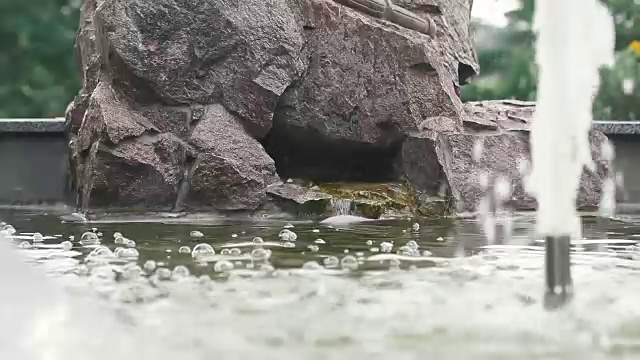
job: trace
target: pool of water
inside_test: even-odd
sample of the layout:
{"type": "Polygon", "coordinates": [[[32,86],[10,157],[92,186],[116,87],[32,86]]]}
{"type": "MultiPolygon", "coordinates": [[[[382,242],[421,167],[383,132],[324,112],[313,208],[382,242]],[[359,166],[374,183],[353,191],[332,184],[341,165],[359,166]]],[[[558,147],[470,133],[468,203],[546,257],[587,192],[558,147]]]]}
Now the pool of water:
{"type": "Polygon", "coordinates": [[[0,357],[15,359],[252,359],[421,359],[432,356],[449,359],[582,359],[637,358],[640,354],[640,280],[640,253],[635,244],[640,238],[640,217],[631,216],[605,221],[589,216],[583,217],[585,241],[575,244],[572,260],[576,294],[570,306],[553,312],[543,310],[543,245],[532,236],[533,218],[529,213],[498,217],[495,238],[488,242],[481,223],[473,219],[395,220],[336,225],[307,219],[303,221],[205,215],[138,217],[132,215],[104,216],[89,223],[63,222],[64,209],[43,209],[0,209],[0,220],[12,225],[16,233],[0,235],[0,246],[11,245],[17,255],[0,248],[0,281],[4,289],[0,298],[0,357]]]}

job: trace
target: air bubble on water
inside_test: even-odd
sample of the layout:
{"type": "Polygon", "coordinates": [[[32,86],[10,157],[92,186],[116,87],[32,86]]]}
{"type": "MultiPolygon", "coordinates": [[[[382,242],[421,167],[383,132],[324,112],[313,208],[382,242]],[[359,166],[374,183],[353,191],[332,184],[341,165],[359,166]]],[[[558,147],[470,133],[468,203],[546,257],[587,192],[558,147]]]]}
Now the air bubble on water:
{"type": "Polygon", "coordinates": [[[100,237],[104,236],[103,235],[103,233],[101,232],[97,232],[97,236],[100,237]]]}
{"type": "Polygon", "coordinates": [[[307,270],[314,271],[323,270],[323,267],[316,261],[307,261],[302,265],[302,269],[307,270]]]}
{"type": "Polygon", "coordinates": [[[311,252],[315,252],[319,251],[319,246],[310,244],[310,245],[307,246],[307,247],[311,252]]]}
{"type": "Polygon", "coordinates": [[[231,254],[230,251],[230,249],[224,248],[226,249],[222,249],[220,252],[221,255],[228,256],[231,254]]]}
{"type": "Polygon", "coordinates": [[[370,246],[373,245],[373,241],[371,240],[367,240],[366,243],[366,245],[370,246]]]}
{"type": "Polygon", "coordinates": [[[90,272],[90,271],[88,266],[84,264],[79,264],[75,270],[75,273],[79,276],[88,276],[90,272]]]}
{"type": "Polygon", "coordinates": [[[407,242],[405,246],[406,246],[411,249],[417,250],[419,247],[419,246],[415,240],[411,240],[407,242]]]}
{"type": "Polygon", "coordinates": [[[182,265],[176,265],[172,271],[171,277],[176,280],[179,280],[187,278],[190,276],[190,272],[188,268],[186,266],[182,265]]]}
{"type": "Polygon", "coordinates": [[[187,246],[181,246],[178,251],[179,253],[184,254],[189,254],[191,253],[191,249],[187,246]]]}
{"type": "Polygon", "coordinates": [[[348,249],[344,249],[343,252],[345,253],[349,253],[350,250],[347,248],[348,249]]]}
{"type": "Polygon", "coordinates": [[[211,277],[207,274],[203,274],[198,277],[198,284],[201,286],[207,286],[211,285],[212,281],[211,277]]]}
{"type": "Polygon", "coordinates": [[[420,228],[419,222],[418,224],[417,222],[413,224],[412,227],[413,231],[418,232],[420,228]]]}
{"type": "Polygon", "coordinates": [[[28,241],[24,241],[19,244],[19,248],[24,249],[30,249],[32,247],[30,243],[28,241]]]}
{"type": "Polygon", "coordinates": [[[333,256],[330,256],[323,259],[323,266],[329,269],[336,268],[339,266],[340,262],[340,261],[337,257],[333,256]]]}
{"type": "Polygon", "coordinates": [[[443,242],[444,240],[444,238],[442,237],[437,237],[435,240],[439,242],[443,242]]]}
{"type": "Polygon", "coordinates": [[[190,234],[191,237],[198,238],[204,237],[204,234],[202,232],[195,230],[193,231],[191,231],[190,234]]]}
{"type": "Polygon", "coordinates": [[[7,232],[10,235],[14,235],[16,232],[15,228],[11,225],[5,225],[3,228],[3,230],[7,232]]]}
{"type": "Polygon", "coordinates": [[[270,253],[268,250],[261,248],[256,248],[252,250],[250,255],[253,260],[261,261],[264,260],[268,259],[270,257],[270,253]]]}
{"type": "Polygon", "coordinates": [[[318,229],[313,229],[312,232],[314,233],[318,233],[321,231],[318,229]]]}
{"type": "Polygon", "coordinates": [[[156,268],[156,262],[153,260],[148,260],[144,263],[143,268],[148,272],[153,272],[156,268]]]}
{"type": "Polygon", "coordinates": [[[231,234],[231,238],[237,238],[238,236],[238,235],[234,233],[235,234],[231,234]]]}
{"type": "Polygon", "coordinates": [[[429,250],[426,250],[422,251],[422,256],[428,257],[433,256],[432,252],[428,251],[429,250]]]}
{"type": "Polygon", "coordinates": [[[191,253],[191,254],[194,259],[198,259],[208,257],[215,255],[215,252],[212,246],[208,244],[204,243],[200,243],[194,247],[191,253]]]}
{"type": "Polygon", "coordinates": [[[83,245],[94,245],[99,243],[99,239],[97,235],[93,232],[86,232],[82,234],[80,242],[83,245]]]}
{"type": "Polygon", "coordinates": [[[133,248],[118,248],[115,250],[119,250],[117,254],[114,250],[114,254],[120,258],[129,258],[127,259],[135,258],[139,257],[139,253],[137,249],[133,248]]]}
{"type": "Polygon", "coordinates": [[[68,241],[63,241],[61,244],[63,251],[69,251],[71,250],[73,246],[72,242],[68,241]]]}
{"type": "Polygon", "coordinates": [[[90,252],[88,256],[90,258],[99,258],[97,259],[104,258],[109,258],[114,256],[114,253],[107,247],[102,245],[97,247],[90,252]]]}
{"type": "Polygon", "coordinates": [[[388,242],[385,241],[380,244],[380,248],[381,252],[385,253],[389,253],[392,251],[393,245],[392,243],[388,242]]]}
{"type": "Polygon", "coordinates": [[[297,239],[297,235],[293,232],[287,229],[283,229],[278,235],[281,241],[296,241],[297,239]]]}
{"type": "Polygon", "coordinates": [[[242,253],[241,249],[237,248],[234,248],[230,249],[230,255],[233,256],[240,256],[242,253]]]}
{"type": "Polygon", "coordinates": [[[142,270],[138,265],[134,263],[129,263],[131,264],[126,264],[123,268],[123,275],[126,279],[131,280],[135,280],[140,278],[142,274],[142,270]]]}
{"type": "Polygon", "coordinates": [[[262,264],[257,268],[261,271],[267,273],[271,273],[275,271],[275,269],[272,265],[267,263],[268,264],[262,264]]]}
{"type": "Polygon", "coordinates": [[[217,272],[228,272],[234,269],[234,266],[232,262],[224,260],[223,260],[216,262],[214,265],[214,271],[217,272]]]}
{"type": "Polygon", "coordinates": [[[156,276],[158,280],[170,280],[172,276],[172,271],[167,268],[163,267],[158,267],[155,271],[155,276],[156,276]]]}
{"type": "Polygon", "coordinates": [[[326,244],[326,243],[323,239],[319,238],[315,240],[315,243],[318,244],[326,244]]]}
{"type": "Polygon", "coordinates": [[[284,225],[284,229],[287,229],[294,228],[294,224],[293,226],[291,223],[287,223],[289,224],[284,225]]]}
{"type": "Polygon", "coordinates": [[[401,263],[399,259],[397,259],[393,258],[389,260],[389,269],[392,270],[399,270],[400,268],[401,263]]]}
{"type": "Polygon", "coordinates": [[[126,244],[126,243],[129,239],[126,238],[122,236],[120,236],[116,238],[115,237],[114,242],[115,244],[122,245],[126,244]]]}
{"type": "Polygon", "coordinates": [[[473,160],[477,162],[481,159],[484,148],[484,142],[483,138],[479,138],[479,139],[475,141],[473,146],[472,155],[473,160]]]}
{"type": "Polygon", "coordinates": [[[71,235],[69,237],[69,241],[74,241],[75,240],[75,236],[71,235]]]}
{"type": "Polygon", "coordinates": [[[291,242],[287,242],[289,241],[282,243],[282,246],[286,248],[295,248],[295,243],[291,242]]]}
{"type": "Polygon", "coordinates": [[[123,237],[122,233],[118,232],[115,232],[113,235],[114,240],[120,237],[123,237]]]}
{"type": "Polygon", "coordinates": [[[254,237],[252,240],[253,243],[256,244],[263,244],[264,242],[264,240],[260,237],[254,237]]]}
{"type": "Polygon", "coordinates": [[[624,78],[622,82],[622,89],[624,94],[626,95],[630,95],[633,93],[635,84],[634,85],[634,80],[630,78],[624,78]]]}
{"type": "Polygon", "coordinates": [[[93,227],[92,230],[92,232],[96,233],[98,229],[99,228],[93,227]]]}
{"type": "Polygon", "coordinates": [[[6,222],[2,221],[4,222],[0,222],[0,228],[2,228],[7,225],[6,222]]]}
{"type": "Polygon", "coordinates": [[[42,234],[38,232],[37,232],[33,234],[32,237],[34,243],[37,242],[43,242],[44,238],[42,234]]]}
{"type": "Polygon", "coordinates": [[[128,239],[127,240],[124,244],[125,245],[130,248],[132,248],[136,247],[136,242],[132,240],[128,239]]]}
{"type": "Polygon", "coordinates": [[[373,253],[377,253],[381,250],[377,247],[373,247],[368,250],[373,253]]]}

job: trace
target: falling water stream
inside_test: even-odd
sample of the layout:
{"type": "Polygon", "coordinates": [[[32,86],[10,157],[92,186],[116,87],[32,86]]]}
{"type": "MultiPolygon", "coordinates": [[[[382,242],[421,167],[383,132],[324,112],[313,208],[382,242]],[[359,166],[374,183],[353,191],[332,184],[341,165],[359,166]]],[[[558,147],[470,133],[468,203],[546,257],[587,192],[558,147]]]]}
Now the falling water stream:
{"type": "MultiPolygon", "coordinates": [[[[477,219],[362,221],[348,214],[347,203],[334,204],[341,215],[324,222],[318,219],[229,218],[204,214],[143,216],[111,215],[85,223],[64,208],[0,210],[0,249],[0,359],[22,360],[229,359],[421,359],[431,357],[451,359],[632,359],[640,357],[640,281],[640,217],[619,217],[601,227],[593,214],[576,214],[574,202],[582,167],[594,167],[589,152],[588,136],[592,96],[598,84],[597,68],[612,61],[613,23],[606,9],[596,0],[537,0],[535,21],[539,34],[537,46],[540,75],[538,106],[532,136],[532,172],[525,184],[541,205],[537,214],[497,214],[491,235],[506,234],[501,242],[486,242],[477,219]],[[541,307],[544,269],[544,249],[539,238],[558,235],[573,238],[572,270],[577,291],[572,303],[552,313],[541,307]]],[[[602,214],[611,214],[607,187],[603,199],[602,214]]]]}

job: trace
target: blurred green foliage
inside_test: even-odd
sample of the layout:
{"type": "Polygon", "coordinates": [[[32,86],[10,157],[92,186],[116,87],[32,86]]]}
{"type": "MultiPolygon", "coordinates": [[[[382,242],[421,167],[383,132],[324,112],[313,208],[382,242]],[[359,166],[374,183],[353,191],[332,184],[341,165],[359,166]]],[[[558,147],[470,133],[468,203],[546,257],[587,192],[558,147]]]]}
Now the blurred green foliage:
{"type": "MultiPolygon", "coordinates": [[[[499,29],[476,22],[473,25],[476,36],[482,32],[498,39],[489,46],[479,46],[478,51],[481,74],[468,85],[463,87],[462,94],[464,100],[481,100],[507,98],[532,101],[536,99],[537,68],[536,70],[534,48],[535,36],[532,30],[535,0],[520,0],[520,7],[507,15],[509,22],[507,26],[499,29]]],[[[635,0],[604,0],[614,17],[616,26],[616,61],[614,67],[602,69],[602,83],[594,103],[593,111],[595,119],[620,120],[640,120],[640,97],[635,89],[637,83],[640,91],[640,51],[635,52],[628,47],[634,40],[640,40],[640,7],[635,0]]]]}
{"type": "Polygon", "coordinates": [[[73,50],[81,0],[1,0],[0,5],[0,77],[0,117],[51,117],[64,115],[65,108],[79,89],[80,81],[73,50]]]}

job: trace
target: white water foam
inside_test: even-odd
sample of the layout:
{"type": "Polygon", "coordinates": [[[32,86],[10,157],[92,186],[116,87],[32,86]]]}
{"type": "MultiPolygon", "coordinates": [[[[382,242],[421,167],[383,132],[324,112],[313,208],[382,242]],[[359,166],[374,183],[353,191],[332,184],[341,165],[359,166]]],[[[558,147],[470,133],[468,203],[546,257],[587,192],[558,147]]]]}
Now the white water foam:
{"type": "Polygon", "coordinates": [[[576,198],[583,167],[593,168],[588,135],[592,119],[592,102],[599,86],[599,68],[605,65],[612,65],[614,60],[615,27],[613,19],[604,5],[598,0],[536,0],[534,25],[538,35],[537,39],[536,58],[539,70],[537,108],[531,131],[532,172],[527,180],[527,188],[538,200],[537,224],[539,235],[563,235],[580,236],[580,221],[576,211],[576,198]]]}

